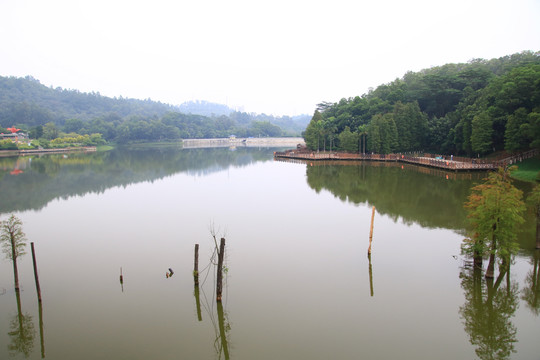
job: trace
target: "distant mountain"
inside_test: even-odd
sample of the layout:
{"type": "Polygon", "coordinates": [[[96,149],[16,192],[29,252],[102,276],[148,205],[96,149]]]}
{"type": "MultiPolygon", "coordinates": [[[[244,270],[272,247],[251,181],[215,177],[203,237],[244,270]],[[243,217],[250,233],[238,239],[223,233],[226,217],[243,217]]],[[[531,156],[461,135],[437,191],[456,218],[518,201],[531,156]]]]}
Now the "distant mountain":
{"type": "Polygon", "coordinates": [[[225,116],[235,120],[240,123],[248,124],[254,121],[261,122],[268,122],[281,128],[285,133],[293,135],[300,135],[302,131],[306,128],[312,116],[306,114],[291,117],[289,116],[276,116],[263,114],[249,113],[236,110],[231,108],[226,105],[209,102],[201,100],[182,103],[178,108],[181,113],[206,116],[214,118],[222,116],[225,116]]]}
{"type": "Polygon", "coordinates": [[[185,102],[178,106],[178,110],[183,113],[189,114],[200,115],[211,117],[216,116],[228,116],[236,110],[230,108],[226,105],[204,101],[205,100],[197,100],[193,101],[185,102]]]}

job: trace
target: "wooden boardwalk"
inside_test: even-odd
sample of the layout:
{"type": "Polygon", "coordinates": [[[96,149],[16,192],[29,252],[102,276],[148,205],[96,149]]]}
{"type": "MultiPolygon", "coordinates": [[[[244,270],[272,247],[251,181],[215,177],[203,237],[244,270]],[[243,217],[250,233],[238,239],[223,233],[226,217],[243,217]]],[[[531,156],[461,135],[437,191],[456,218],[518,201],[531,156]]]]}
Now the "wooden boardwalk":
{"type": "Polygon", "coordinates": [[[274,152],[274,158],[279,159],[285,159],[309,161],[368,161],[391,162],[400,162],[441,169],[448,171],[487,171],[514,164],[523,160],[536,156],[540,153],[539,149],[536,149],[526,152],[511,156],[493,160],[457,157],[449,156],[426,154],[417,155],[395,154],[358,154],[334,152],[311,152],[303,150],[290,150],[283,152],[274,152]]]}

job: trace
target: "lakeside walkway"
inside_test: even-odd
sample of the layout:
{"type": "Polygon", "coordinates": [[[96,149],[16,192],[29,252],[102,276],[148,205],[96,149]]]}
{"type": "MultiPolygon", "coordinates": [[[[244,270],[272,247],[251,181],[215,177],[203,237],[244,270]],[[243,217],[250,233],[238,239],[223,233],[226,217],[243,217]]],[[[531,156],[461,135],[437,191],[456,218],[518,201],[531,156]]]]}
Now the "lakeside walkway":
{"type": "Polygon", "coordinates": [[[366,161],[401,162],[451,171],[481,171],[494,170],[502,166],[507,166],[538,155],[540,151],[536,149],[510,156],[492,160],[458,157],[444,155],[422,154],[409,155],[407,154],[358,154],[334,152],[313,152],[302,149],[296,149],[283,152],[274,152],[274,158],[279,159],[289,159],[309,161],[366,161]]]}

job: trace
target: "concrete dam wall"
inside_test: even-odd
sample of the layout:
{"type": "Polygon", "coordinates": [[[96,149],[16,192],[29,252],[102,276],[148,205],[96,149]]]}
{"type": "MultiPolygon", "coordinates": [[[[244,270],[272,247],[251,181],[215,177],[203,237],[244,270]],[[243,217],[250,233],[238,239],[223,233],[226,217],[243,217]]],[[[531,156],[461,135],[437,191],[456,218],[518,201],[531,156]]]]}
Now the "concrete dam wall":
{"type": "Polygon", "coordinates": [[[290,138],[269,138],[271,137],[258,138],[252,137],[254,138],[227,138],[205,139],[184,139],[182,142],[184,148],[193,148],[216,147],[239,147],[243,146],[248,147],[290,147],[295,148],[298,144],[305,145],[304,139],[300,137],[290,138]]]}

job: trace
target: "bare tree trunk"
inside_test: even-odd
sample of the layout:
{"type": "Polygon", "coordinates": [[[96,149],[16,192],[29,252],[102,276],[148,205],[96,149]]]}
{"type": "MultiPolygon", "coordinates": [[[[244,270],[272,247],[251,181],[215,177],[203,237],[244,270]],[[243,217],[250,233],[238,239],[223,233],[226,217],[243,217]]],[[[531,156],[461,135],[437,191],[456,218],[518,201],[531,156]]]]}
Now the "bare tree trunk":
{"type": "Polygon", "coordinates": [[[12,258],[14,274],[15,291],[18,292],[19,290],[18,268],[17,265],[17,258],[15,244],[15,239],[13,238],[13,234],[10,234],[11,246],[12,254],[12,258]]]}

